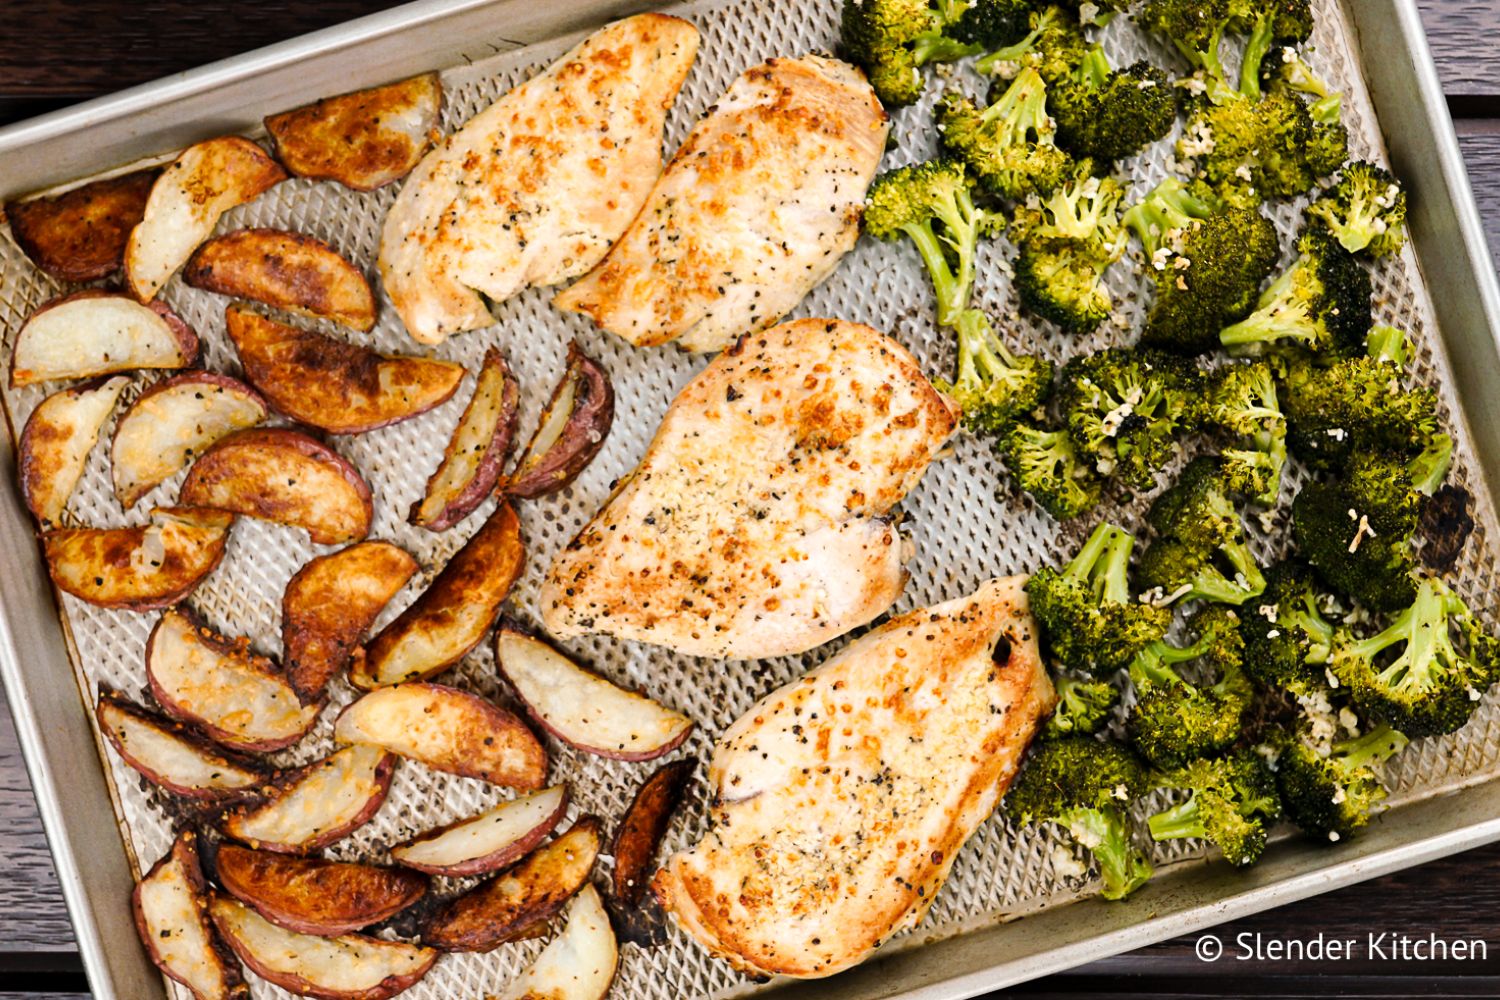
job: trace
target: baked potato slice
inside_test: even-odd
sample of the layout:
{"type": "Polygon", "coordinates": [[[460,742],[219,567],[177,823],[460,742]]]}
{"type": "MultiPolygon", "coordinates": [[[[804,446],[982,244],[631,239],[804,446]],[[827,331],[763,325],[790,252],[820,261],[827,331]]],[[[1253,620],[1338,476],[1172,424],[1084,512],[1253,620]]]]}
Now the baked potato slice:
{"type": "Polygon", "coordinates": [[[615,859],[612,881],[614,897],[630,906],[639,905],[656,867],[655,859],[672,817],[682,799],[696,763],[686,758],[663,765],[642,784],[623,817],[613,839],[611,851],[615,859]]]}
{"type": "Polygon", "coordinates": [[[120,268],[130,232],[141,219],[152,187],[160,171],[154,167],[82,185],[58,195],[6,203],[4,212],[16,243],[37,267],[57,280],[68,282],[90,282],[108,276],[120,268]]]}
{"type": "Polygon", "coordinates": [[[496,664],[535,722],[544,730],[573,747],[611,759],[638,761],[656,759],[681,745],[695,728],[692,720],[641,695],[621,688],[580,666],[545,641],[504,622],[496,635],[496,664]]]}
{"type": "Polygon", "coordinates": [[[424,942],[447,951],[487,952],[512,939],[519,932],[554,916],[587,881],[601,846],[600,823],[596,817],[583,817],[565,833],[529,854],[518,865],[445,904],[428,919],[421,934],[424,942]]]}
{"type": "Polygon", "coordinates": [[[556,785],[503,803],[481,814],[428,832],[391,848],[391,856],[400,864],[430,874],[457,877],[483,874],[504,868],[536,847],[557,825],[566,813],[569,797],[567,785],[556,785]]]}
{"type": "Polygon", "coordinates": [[[479,696],[449,686],[427,683],[413,683],[373,690],[348,706],[337,719],[333,736],[339,742],[378,747],[418,761],[434,769],[525,790],[541,789],[546,779],[547,759],[544,748],[523,722],[512,713],[479,696]]]}
{"type": "Polygon", "coordinates": [[[219,881],[230,894],[249,905],[269,921],[294,932],[324,936],[339,936],[387,919],[416,902],[427,892],[428,879],[414,871],[253,850],[227,843],[216,853],[215,868],[219,881]]]}
{"type": "Polygon", "coordinates": [[[155,509],[147,525],[123,528],[64,528],[45,532],[42,540],[51,578],[58,589],[97,606],[142,611],[165,608],[185,598],[214,569],[223,556],[234,515],[223,511],[179,507],[155,509]]]}
{"type": "Polygon", "coordinates": [[[232,640],[212,631],[180,607],[165,611],[148,637],[145,654],[147,678],[153,695],[168,715],[197,727],[218,743],[235,749],[263,751],[279,750],[299,740],[316,721],[321,705],[304,706],[273,660],[250,651],[247,640],[232,640]]]}
{"type": "Polygon", "coordinates": [[[102,688],[94,711],[100,730],[123,760],[154,784],[174,794],[193,799],[222,800],[255,794],[265,783],[267,775],[259,765],[226,753],[183,724],[141,708],[113,691],[102,688]]]}
{"type": "Polygon", "coordinates": [[[125,281],[129,292],[142,302],[149,302],[212,232],[225,211],[252,200],[287,177],[286,172],[260,146],[240,136],[223,136],[192,145],[162,171],[153,185],[140,222],[131,230],[124,256],[125,281]]]}
{"type": "Polygon", "coordinates": [[[373,513],[371,488],[354,466],[331,449],[305,433],[283,428],[255,428],[235,432],[215,442],[193,462],[179,494],[181,503],[224,510],[306,530],[314,543],[331,545],[358,541],[368,534],[373,513]]]}
{"type": "Polygon", "coordinates": [[[330,679],[348,666],[373,620],[418,569],[418,562],[402,548],[386,541],[365,541],[310,561],[293,576],[284,590],[282,606],[283,657],[288,679],[305,703],[320,699],[330,679]]]}
{"type": "Polygon", "coordinates": [[[428,149],[437,130],[442,104],[442,87],[437,73],[428,73],[390,84],[329,98],[307,106],[268,117],[263,121],[280,160],[296,176],[333,180],[355,190],[368,191],[396,181],[410,172],[428,149]]]}
{"type": "Polygon", "coordinates": [[[277,322],[236,304],[226,310],[226,327],[241,360],[247,380],[263,393],[277,410],[301,422],[337,434],[361,433],[412,418],[446,401],[456,391],[465,373],[462,366],[451,362],[410,356],[385,356],[367,348],[277,322]]]}
{"type": "Polygon", "coordinates": [[[492,1000],[604,1000],[617,971],[618,949],[614,932],[599,895],[592,885],[585,885],[567,906],[564,930],[547,945],[529,967],[492,1000]]]}
{"type": "Polygon", "coordinates": [[[177,369],[189,366],[198,356],[199,341],[194,331],[162,302],[143,305],[125,295],[89,288],[49,301],[36,310],[18,332],[11,359],[10,382],[14,388],[57,379],[79,379],[138,369],[177,369]]]}
{"type": "Polygon", "coordinates": [[[136,929],[153,963],[168,977],[186,987],[197,1000],[247,1000],[250,996],[238,963],[218,939],[209,913],[207,892],[196,845],[196,835],[189,831],[179,834],[168,854],[161,858],[137,884],[131,897],[136,929]]]}
{"type": "Polygon", "coordinates": [[[490,348],[487,352],[476,380],[474,392],[446,447],[440,464],[428,481],[423,498],[412,505],[409,523],[435,531],[446,530],[468,515],[492,492],[499,477],[514,434],[518,415],[519,387],[498,349],[490,348]]]}
{"type": "Polygon", "coordinates": [[[213,372],[193,371],[165,378],[147,389],[129,406],[117,422],[111,445],[111,469],[115,495],[127,510],[153,488],[187,466],[193,457],[227,434],[257,425],[268,416],[268,407],[260,395],[236,379],[213,372]]]}
{"type": "Polygon", "coordinates": [[[255,848],[278,853],[311,853],[338,841],[373,818],[387,797],[396,764],[395,756],[370,746],[351,746],[281,776],[274,791],[263,801],[226,814],[221,829],[228,835],[255,848]]]}
{"type": "Polygon", "coordinates": [[[54,393],[36,407],[24,426],[18,448],[18,469],[24,501],[44,529],[58,524],[83,471],[101,428],[113,410],[120,394],[131,380],[125,375],[99,379],[54,393]]]}
{"type": "Polygon", "coordinates": [[[366,689],[427,678],[453,665],[481,642],[499,614],[503,602],[524,567],[525,554],[517,517],[509,505],[502,502],[468,542],[449,561],[425,591],[367,644],[364,656],[353,664],[349,677],[356,686],[366,689]]]}
{"type": "Polygon", "coordinates": [[[183,280],[191,286],[220,294],[247,299],[306,316],[327,319],[359,331],[370,331],[376,320],[374,296],[367,278],[357,267],[322,240],[303,234],[267,228],[240,229],[209,240],[198,248],[183,269],[183,280]]]}
{"type": "Polygon", "coordinates": [[[261,978],[292,993],[322,1000],[386,1000],[420,982],[440,954],[433,949],[351,933],[333,938],[300,934],[275,925],[238,900],[215,894],[208,905],[214,924],[241,961],[261,978]]]}
{"type": "Polygon", "coordinates": [[[504,492],[510,496],[531,499],[559,491],[573,481],[597,455],[611,427],[614,413],[614,392],[607,371],[574,343],[569,346],[566,369],[543,412],[537,427],[504,487],[504,492]]]}

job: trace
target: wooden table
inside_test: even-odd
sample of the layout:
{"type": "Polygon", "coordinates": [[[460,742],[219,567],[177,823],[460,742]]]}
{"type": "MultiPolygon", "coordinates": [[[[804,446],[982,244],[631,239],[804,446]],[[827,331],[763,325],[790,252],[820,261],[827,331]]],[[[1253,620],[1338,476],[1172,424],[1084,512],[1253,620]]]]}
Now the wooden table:
{"type": "MultiPolygon", "coordinates": [[[[1243,920],[1214,931],[1226,943],[1242,932],[1279,936],[1360,936],[1371,930],[1488,940],[1492,954],[1487,961],[1442,964],[1359,961],[1332,963],[1237,962],[1201,963],[1194,955],[1195,936],[1170,941],[1007,991],[1006,997],[1301,997],[1500,997],[1500,845],[1494,845],[1243,920]]],[[[6,0],[0,38],[0,121],[14,120],[389,7],[389,0],[240,0],[6,0]]],[[[0,709],[0,1000],[85,997],[87,988],[8,712],[0,709]]],[[[1492,248],[1500,248],[1500,7],[1494,0],[1419,0],[1492,248]]]]}

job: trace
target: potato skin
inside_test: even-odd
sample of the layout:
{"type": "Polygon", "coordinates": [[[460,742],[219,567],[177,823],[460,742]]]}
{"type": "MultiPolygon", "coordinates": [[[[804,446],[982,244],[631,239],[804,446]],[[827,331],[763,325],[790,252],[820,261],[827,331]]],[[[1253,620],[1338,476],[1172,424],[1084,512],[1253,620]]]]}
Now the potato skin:
{"type": "Polygon", "coordinates": [[[122,294],[98,288],[89,288],[55,298],[38,307],[21,327],[12,349],[9,378],[13,388],[61,378],[74,379],[147,368],[179,369],[189,366],[197,359],[201,343],[194,330],[164,303],[158,300],[142,304],[122,294]],[[77,357],[81,342],[75,340],[69,343],[67,364],[38,369],[27,364],[37,350],[56,346],[54,335],[63,331],[46,329],[49,324],[59,323],[56,311],[69,307],[68,325],[87,335],[86,325],[77,314],[86,311],[88,302],[99,299],[123,300],[134,309],[147,309],[160,318],[176,345],[172,357],[159,356],[145,359],[137,355],[120,355],[77,357]],[[35,347],[38,341],[44,342],[42,348],[35,347]]]}
{"type": "Polygon", "coordinates": [[[146,202],[160,169],[152,168],[93,182],[54,196],[6,203],[3,210],[17,244],[38,268],[62,282],[88,282],[110,275],[122,266],[127,240],[144,213],[146,202]]]}
{"type": "Polygon", "coordinates": [[[567,367],[542,416],[539,426],[503,488],[508,496],[533,499],[559,491],[572,482],[596,456],[611,428],[614,412],[614,392],[607,371],[597,362],[583,353],[576,342],[569,345],[567,367]],[[571,408],[561,432],[550,442],[540,441],[541,431],[557,406],[561,405],[570,383],[574,384],[571,408]]]}
{"type": "Polygon", "coordinates": [[[43,527],[51,527],[60,520],[102,428],[130,379],[124,376],[102,376],[82,384],[54,393],[35,408],[23,428],[18,449],[18,470],[24,502],[43,527]]]}
{"type": "Polygon", "coordinates": [[[154,784],[172,793],[186,798],[226,802],[254,796],[259,793],[259,785],[239,790],[214,790],[187,786],[174,782],[170,776],[152,770],[127,746],[122,743],[107,720],[108,713],[112,710],[128,715],[147,725],[169,734],[205,756],[230,767],[266,778],[265,770],[258,762],[242,759],[204,738],[188,726],[176,720],[147,711],[110,689],[101,688],[95,710],[95,717],[100,731],[124,761],[154,784]]]}
{"type": "Polygon", "coordinates": [[[374,768],[373,781],[368,797],[356,813],[343,822],[323,828],[296,842],[255,840],[246,835],[244,824],[252,822],[259,813],[277,806],[283,798],[294,793],[301,782],[318,777],[320,772],[339,751],[283,774],[274,779],[277,787],[261,802],[238,809],[225,815],[222,827],[226,834],[254,845],[257,849],[282,854],[308,854],[322,849],[340,840],[372,819],[387,798],[397,762],[395,755],[386,752],[374,768]]]}
{"type": "Polygon", "coordinates": [[[179,543],[165,550],[160,565],[149,575],[138,571],[131,562],[152,525],[114,529],[57,529],[43,534],[43,544],[52,581],[60,590],[100,607],[145,611],[167,608],[185,598],[221,562],[234,515],[212,509],[162,508],[153,514],[153,523],[164,514],[181,530],[174,535],[179,543]]]}
{"type": "Polygon", "coordinates": [[[476,381],[474,394],[455,428],[439,465],[427,482],[423,498],[413,503],[409,513],[409,522],[435,532],[447,530],[478,507],[493,490],[498,480],[516,428],[519,412],[519,386],[498,349],[490,348],[486,353],[476,381]],[[469,474],[456,488],[444,482],[451,469],[458,468],[462,462],[471,464],[469,474]],[[499,392],[492,425],[481,427],[477,424],[488,417],[489,396],[499,392]],[[477,436],[487,442],[477,461],[471,455],[471,436],[477,436]]]}
{"type": "Polygon", "coordinates": [[[533,850],[559,824],[566,813],[571,797],[570,790],[564,785],[557,807],[523,836],[490,853],[470,858],[456,864],[434,865],[419,863],[396,852],[439,838],[455,828],[474,821],[477,817],[460,820],[431,830],[392,848],[392,855],[403,866],[433,875],[464,877],[490,873],[502,869],[533,850]]]}
{"type": "Polygon", "coordinates": [[[335,937],[387,919],[416,902],[428,891],[428,878],[413,871],[285,855],[226,843],[218,851],[215,869],[220,882],[228,892],[258,911],[265,919],[298,933],[335,937]]]}
{"type": "Polygon", "coordinates": [[[371,330],[376,318],[374,297],[369,282],[361,271],[328,244],[309,235],[267,228],[252,228],[233,231],[203,243],[184,266],[181,277],[189,285],[212,292],[250,300],[305,315],[328,319],[361,332],[371,330]]]}
{"type": "Polygon", "coordinates": [[[690,757],[665,764],[643,783],[623,817],[613,839],[612,853],[617,861],[611,878],[615,898],[631,906],[639,905],[650,881],[660,843],[683,796],[696,764],[690,757]]]}
{"type": "Polygon", "coordinates": [[[155,863],[132,891],[132,912],[138,935],[152,961],[166,976],[188,988],[200,1000],[249,1000],[250,994],[235,956],[216,932],[208,914],[207,889],[198,852],[195,832],[185,831],[178,835],[170,851],[155,863]],[[172,970],[160,956],[155,935],[151,931],[143,905],[143,884],[159,875],[166,866],[176,863],[182,867],[188,886],[194,897],[194,904],[213,948],[211,959],[219,968],[220,990],[216,995],[206,996],[191,988],[181,975],[172,970]]]}

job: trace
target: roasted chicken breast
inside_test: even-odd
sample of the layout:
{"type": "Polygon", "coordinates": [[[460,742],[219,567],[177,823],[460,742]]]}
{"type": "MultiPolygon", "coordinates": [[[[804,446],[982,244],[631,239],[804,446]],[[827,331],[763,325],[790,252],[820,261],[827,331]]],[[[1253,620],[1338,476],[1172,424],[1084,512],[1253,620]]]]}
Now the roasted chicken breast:
{"type": "Polygon", "coordinates": [[[860,962],[886,939],[921,922],[965,841],[988,816],[1008,786],[1039,721],[1051,711],[1056,697],[1041,660],[1021,576],[988,581],[969,596],[899,616],[857,640],[816,670],[765,697],[727,730],[715,749],[708,778],[716,793],[711,830],[696,847],[671,857],[653,879],[652,889],[680,926],[716,954],[747,973],[821,978],[860,962]]]}
{"type": "Polygon", "coordinates": [[[378,263],[387,293],[411,335],[423,343],[438,343],[453,334],[493,323],[482,295],[498,303],[529,287],[557,283],[593,268],[635,216],[661,170],[664,119],[695,57],[699,34],[689,22],[665,15],[643,13],[602,28],[541,73],[507,93],[427,154],[407,179],[385,220],[378,263]]]}
{"type": "Polygon", "coordinates": [[[955,429],[959,408],[930,384],[906,349],[868,326],[827,319],[802,319],[742,339],[691,381],[674,400],[640,464],[599,514],[557,557],[541,590],[540,603],[544,626],[558,637],[602,632],[708,657],[757,658],[802,652],[874,619],[897,599],[905,582],[903,536],[888,512],[910,491],[955,429]]]}
{"type": "Polygon", "coordinates": [[[885,148],[889,121],[861,72],[845,63],[817,56],[796,59],[775,59],[742,73],[713,111],[694,128],[655,186],[639,216],[596,269],[553,299],[557,307],[590,315],[598,325],[639,346],[674,341],[688,351],[717,351],[739,335],[773,326],[831,272],[856,241],[862,204],[885,148]]]}

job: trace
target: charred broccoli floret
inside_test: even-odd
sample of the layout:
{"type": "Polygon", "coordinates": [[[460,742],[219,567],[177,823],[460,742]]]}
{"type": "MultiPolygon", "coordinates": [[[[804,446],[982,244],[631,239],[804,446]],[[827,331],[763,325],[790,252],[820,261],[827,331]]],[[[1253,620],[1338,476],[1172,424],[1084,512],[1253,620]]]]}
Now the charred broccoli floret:
{"type": "Polygon", "coordinates": [[[1138,25],[1172,45],[1202,78],[1206,87],[1213,91],[1230,89],[1221,56],[1222,42],[1231,25],[1231,0],[1148,0],[1134,16],[1138,25]]]}
{"type": "Polygon", "coordinates": [[[1251,208],[1268,199],[1295,197],[1312,189],[1319,178],[1335,172],[1347,158],[1347,133],[1340,124],[1319,123],[1296,95],[1277,91],[1256,100],[1245,99],[1218,104],[1205,101],[1189,119],[1178,145],[1178,157],[1195,164],[1206,184],[1232,204],[1251,208]]]}
{"type": "Polygon", "coordinates": [[[1334,91],[1328,83],[1308,66],[1295,49],[1289,46],[1283,46],[1271,51],[1261,64],[1261,81],[1266,90],[1287,91],[1307,96],[1309,113],[1315,122],[1337,133],[1341,131],[1342,94],[1334,91]]]}
{"type": "Polygon", "coordinates": [[[1336,591],[1377,610],[1394,610],[1409,604],[1415,597],[1415,585],[1410,575],[1415,567],[1407,533],[1381,534],[1372,526],[1369,513],[1360,513],[1361,499],[1345,483],[1307,482],[1292,504],[1292,530],[1298,553],[1316,569],[1318,576],[1336,591]]]}
{"type": "Polygon", "coordinates": [[[953,383],[939,383],[939,388],[957,400],[962,408],[964,425],[974,432],[992,436],[1002,435],[1022,416],[1042,405],[1050,391],[1053,372],[1051,362],[1037,356],[1019,356],[1012,353],[996,334],[986,314],[977,309],[968,309],[959,314],[956,324],[958,343],[957,372],[953,383]]]}
{"type": "Polygon", "coordinates": [[[1176,483],[1154,501],[1147,518],[1157,535],[1143,554],[1140,569],[1141,581],[1160,592],[1157,603],[1168,604],[1181,599],[1202,599],[1216,603],[1238,605],[1262,593],[1266,582],[1246,542],[1242,520],[1230,497],[1230,488],[1218,458],[1200,455],[1186,466],[1176,483]]]}
{"type": "Polygon", "coordinates": [[[1147,857],[1132,844],[1125,811],[1131,801],[1147,789],[1147,775],[1141,764],[1126,748],[1081,735],[1035,744],[1022,771],[1006,795],[1003,807],[1020,823],[1053,822],[1067,830],[1076,843],[1089,851],[1100,868],[1103,898],[1116,900],[1124,898],[1149,880],[1152,870],[1147,857]]]}
{"type": "Polygon", "coordinates": [[[1072,437],[1080,452],[1092,458],[1100,474],[1120,479],[1135,489],[1147,489],[1155,484],[1155,473],[1173,456],[1176,437],[1188,428],[1196,406],[1195,394],[1200,387],[1200,375],[1191,364],[1178,358],[1122,349],[1111,349],[1073,359],[1063,368],[1060,392],[1061,405],[1072,437]]]}
{"type": "Polygon", "coordinates": [[[1277,759],[1276,779],[1286,813],[1306,835],[1331,842],[1352,836],[1386,798],[1386,791],[1375,769],[1406,746],[1408,737],[1384,724],[1360,736],[1330,744],[1303,736],[1285,740],[1277,759]]]}
{"type": "Polygon", "coordinates": [[[1064,428],[1052,430],[1018,422],[1000,440],[998,448],[1006,467],[1019,484],[1053,517],[1062,520],[1078,516],[1097,505],[1101,495],[1100,483],[1092,468],[1081,461],[1068,431],[1064,428]]]}
{"type": "Polygon", "coordinates": [[[1050,194],[1017,209],[1011,233],[1020,250],[1015,267],[1015,285],[1022,307],[1070,332],[1089,332],[1108,318],[1114,303],[1103,283],[1105,271],[1123,254],[1125,242],[1117,211],[1124,190],[1115,178],[1095,176],[1092,161],[1080,161],[1070,178],[1050,194]]]}
{"type": "Polygon", "coordinates": [[[1162,637],[1171,621],[1170,612],[1133,600],[1128,577],[1130,556],[1135,542],[1133,535],[1108,522],[1097,527],[1075,557],[1060,570],[1045,566],[1034,573],[1026,585],[1033,614],[1041,625],[1048,649],[1065,667],[1106,675],[1129,664],[1139,650],[1162,637]]]}
{"type": "Polygon", "coordinates": [[[1298,239],[1299,258],[1261,295],[1255,311],[1244,319],[1221,330],[1220,341],[1233,355],[1252,356],[1276,352],[1300,352],[1354,354],[1362,350],[1371,325],[1371,279],[1365,268],[1325,232],[1310,228],[1298,239]]]}
{"type": "Polygon", "coordinates": [[[1025,68],[1035,69],[1049,84],[1069,79],[1084,58],[1089,47],[1079,22],[1073,14],[1056,5],[1050,5],[1034,11],[1028,19],[1028,32],[1012,44],[995,47],[974,64],[979,72],[1006,80],[1013,79],[1025,68]]]}
{"type": "Polygon", "coordinates": [[[1388,170],[1368,162],[1361,161],[1347,165],[1333,186],[1326,189],[1306,210],[1308,215],[1325,226],[1345,249],[1352,253],[1366,252],[1373,257],[1383,257],[1399,252],[1405,240],[1406,195],[1398,180],[1388,170]]]}
{"type": "Polygon", "coordinates": [[[1047,86],[1036,70],[1029,67],[1021,71],[1007,89],[986,108],[980,109],[966,97],[952,92],[945,95],[936,113],[943,149],[967,165],[971,173],[988,191],[1018,201],[1030,194],[1048,194],[1072,177],[1072,159],[1054,144],[1055,125],[1047,112],[1047,86]]]}
{"type": "Polygon", "coordinates": [[[1136,702],[1125,724],[1131,743],[1144,758],[1160,768],[1176,768],[1196,758],[1217,754],[1232,745],[1241,735],[1244,720],[1253,700],[1253,689],[1242,671],[1243,643],[1238,630],[1238,618],[1231,609],[1209,605],[1194,615],[1190,624],[1199,637],[1190,646],[1179,648],[1161,640],[1144,647],[1129,665],[1129,673],[1136,692],[1136,702]],[[1174,667],[1195,661],[1215,677],[1213,681],[1194,685],[1174,667]]]}
{"type": "Polygon", "coordinates": [[[1246,365],[1229,365],[1216,370],[1208,380],[1208,390],[1204,398],[1206,423],[1236,437],[1235,445],[1221,452],[1224,474],[1232,492],[1261,505],[1273,506],[1279,497],[1282,471],[1287,457],[1286,422],[1279,406],[1274,375],[1267,364],[1256,362],[1246,365]]]}
{"type": "Polygon", "coordinates": [[[1057,706],[1042,731],[1041,738],[1048,739],[1096,734],[1106,725],[1120,698],[1120,691],[1106,680],[1082,679],[1064,675],[1053,678],[1058,698],[1057,706]]]}
{"type": "Polygon", "coordinates": [[[1267,587],[1259,598],[1242,609],[1240,629],[1245,648],[1244,667],[1251,679],[1264,687],[1294,694],[1312,690],[1325,684],[1324,669],[1332,650],[1334,627],[1322,611],[1327,602],[1309,567],[1297,560],[1286,560],[1266,570],[1267,587]]]}
{"type": "Polygon", "coordinates": [[[1030,4],[1024,0],[844,0],[840,46],[843,56],[863,69],[881,102],[890,107],[914,103],[925,87],[920,67],[929,63],[951,61],[1013,42],[1027,31],[1030,4]]]}
{"type": "Polygon", "coordinates": [[[1057,125],[1056,143],[1077,157],[1111,162],[1128,157],[1169,134],[1178,114],[1170,82],[1165,72],[1143,60],[1121,70],[1112,70],[1100,46],[1090,48],[1076,74],[1052,85],[1049,106],[1057,125]]]}
{"type": "Polygon", "coordinates": [[[1150,817],[1147,825],[1154,841],[1189,838],[1207,839],[1219,847],[1226,860],[1237,866],[1251,865],[1261,857],[1267,842],[1268,826],[1282,814],[1275,778],[1262,757],[1250,749],[1224,756],[1194,760],[1161,776],[1159,786],[1187,790],[1189,798],[1150,817]]]}

